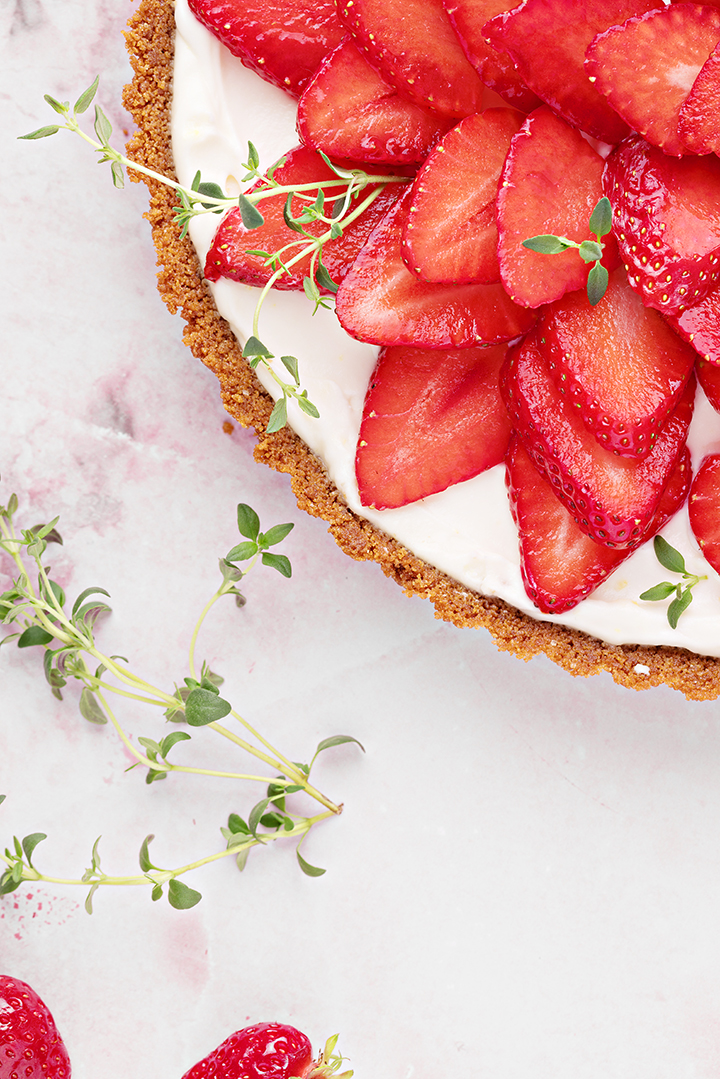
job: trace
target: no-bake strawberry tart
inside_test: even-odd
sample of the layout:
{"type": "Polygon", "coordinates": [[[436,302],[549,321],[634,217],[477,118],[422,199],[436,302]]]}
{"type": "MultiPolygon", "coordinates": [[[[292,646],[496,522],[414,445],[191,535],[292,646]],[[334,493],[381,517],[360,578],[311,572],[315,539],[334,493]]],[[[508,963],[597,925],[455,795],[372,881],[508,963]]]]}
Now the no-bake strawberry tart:
{"type": "Polygon", "coordinates": [[[608,670],[619,683],[639,689],[664,683],[697,700],[720,694],[720,261],[720,4],[527,0],[517,8],[490,0],[205,0],[143,0],[127,35],[136,76],[125,98],[138,126],[128,155],[189,188],[211,181],[238,202],[223,218],[209,212],[193,218],[181,237],[174,191],[150,179],[150,219],[159,256],[161,293],[170,310],[183,312],[190,349],[218,376],[228,413],[258,431],[257,459],[290,474],[300,507],[326,520],[338,544],[354,558],[375,560],[411,594],[430,597],[439,616],[460,626],[486,626],[499,646],[525,659],[542,652],[576,676],[608,670]],[[302,240],[327,234],[320,252],[292,262],[302,240]],[[347,186],[362,170],[374,179],[345,200],[347,186]],[[257,314],[258,297],[272,276],[274,285],[257,314]],[[286,192],[256,201],[271,183],[286,192]]]}

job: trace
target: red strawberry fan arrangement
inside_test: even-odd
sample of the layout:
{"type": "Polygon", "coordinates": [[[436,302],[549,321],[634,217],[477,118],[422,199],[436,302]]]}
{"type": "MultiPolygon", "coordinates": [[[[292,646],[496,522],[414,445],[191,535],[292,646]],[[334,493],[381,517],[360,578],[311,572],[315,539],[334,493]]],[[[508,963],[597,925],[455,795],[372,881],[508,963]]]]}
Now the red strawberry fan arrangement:
{"type": "MultiPolygon", "coordinates": [[[[686,438],[693,411],[697,375],[712,404],[720,410],[720,120],[720,4],[654,3],[650,0],[527,0],[515,8],[489,0],[336,0],[190,0],[190,9],[242,62],[298,99],[297,128],[303,146],[289,150],[276,176],[292,186],[332,175],[322,155],[346,167],[398,173],[408,182],[390,185],[352,227],[326,245],[316,288],[336,295],[336,316],[350,336],[381,347],[367,395],[357,448],[356,474],[362,504],[380,509],[412,503],[504,462],[511,508],[519,532],[522,574],[528,594],[539,611],[559,613],[577,605],[641,544],[653,537],[690,497],[692,529],[711,566],[720,570],[720,462],[711,456],[692,477],[686,438]]],[[[282,199],[263,203],[264,225],[249,231],[235,210],[224,219],[207,259],[205,275],[263,286],[273,269],[258,251],[275,252],[294,239],[282,199]]],[[[277,287],[302,288],[308,266],[279,279],[277,287]]]]}

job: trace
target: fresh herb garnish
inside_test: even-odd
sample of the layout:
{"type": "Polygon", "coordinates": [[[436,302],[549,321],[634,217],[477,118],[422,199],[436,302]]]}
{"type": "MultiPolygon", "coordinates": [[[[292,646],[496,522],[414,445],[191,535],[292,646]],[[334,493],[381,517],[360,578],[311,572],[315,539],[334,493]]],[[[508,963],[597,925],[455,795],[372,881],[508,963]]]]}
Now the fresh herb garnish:
{"type": "Polygon", "coordinates": [[[80,878],[56,878],[40,873],[33,863],[33,852],[46,833],[35,833],[14,841],[0,857],[7,867],[0,877],[0,895],[10,892],[26,881],[91,885],[85,908],[91,913],[93,894],[102,885],[151,885],[153,899],[158,899],[166,889],[170,904],[181,909],[195,905],[202,896],[177,878],[194,869],[232,854],[242,870],[251,847],[281,839],[298,840],[296,851],[299,868],[312,877],[325,871],[307,863],[299,849],[313,825],[342,811],[310,782],[311,769],[319,753],[343,743],[361,744],[349,735],[335,735],[320,741],[309,764],[291,761],[258,732],[220,694],[222,679],[203,663],[198,667],[195,656],[198,635],[209,610],[222,596],[233,595],[239,607],[246,601],[236,585],[258,561],[289,578],[292,568],[287,556],[270,551],[287,537],[294,525],[281,523],[263,532],[255,510],[242,503],[237,508],[238,530],[244,539],[219,560],[222,582],[201,613],[194,630],[189,649],[189,676],[171,692],[163,691],[130,670],[123,656],[103,654],[95,644],[94,627],[99,616],[110,611],[107,591],[96,586],[82,590],[69,610],[64,590],[52,579],[44,558],[49,542],[63,543],[54,521],[18,531],[13,520],[19,505],[14,493],[6,506],[0,506],[0,548],[14,560],[19,574],[10,588],[0,595],[0,623],[17,627],[0,641],[0,645],[15,641],[19,647],[42,646],[44,674],[53,695],[59,699],[71,678],[82,684],[78,707],[83,718],[96,725],[110,722],[138,765],[147,768],[146,783],[164,780],[174,771],[264,784],[265,795],[251,810],[246,820],[232,812],[222,832],[227,847],[174,869],[162,869],[149,860],[150,835],[142,843],[139,859],[142,876],[110,876],[102,870],[96,841],[88,868],[80,878]],[[191,728],[205,727],[261,762],[271,774],[257,775],[223,769],[208,769],[173,763],[168,759],[175,746],[193,740],[189,732],[177,729],[161,738],[138,737],[136,746],[123,728],[110,703],[111,695],[162,708],[167,721],[184,722],[191,728]],[[324,812],[306,817],[286,808],[286,796],[302,792],[321,804],[324,812]],[[227,716],[244,730],[241,735],[219,723],[227,716]],[[244,571],[237,563],[248,563],[244,571]]]}
{"type": "Polygon", "coordinates": [[[667,616],[670,626],[675,629],[682,614],[693,600],[692,590],[699,581],[708,579],[706,575],[698,576],[687,572],[683,556],[662,537],[658,535],[654,539],[654,549],[657,559],[664,568],[674,573],[682,575],[682,581],[675,583],[665,581],[643,592],[639,598],[648,601],[662,601],[674,594],[676,598],[668,605],[667,616]]]}
{"type": "Polygon", "coordinates": [[[282,392],[272,411],[267,428],[269,434],[286,426],[288,401],[295,400],[302,411],[314,418],[320,416],[317,408],[300,387],[297,358],[289,356],[278,357],[293,379],[287,382],[270,362],[276,358],[259,338],[259,323],[261,308],[271,288],[300,261],[310,255],[310,271],[303,281],[304,292],[314,304],[314,312],[328,305],[322,300],[321,288],[333,293],[338,289],[321,260],[325,243],[340,236],[345,228],[359,217],[380,194],[387,183],[409,183],[410,178],[393,175],[372,175],[360,169],[349,170],[336,165],[324,154],[320,154],[338,178],[289,186],[279,184],[273,177],[276,166],[264,173],[260,171],[258,153],[253,143],[248,142],[248,161],[241,166],[247,171],[241,182],[260,182],[259,190],[233,197],[225,195],[217,183],[202,180],[198,171],[189,188],[130,159],[109,143],[113,126],[99,105],[95,105],[94,129],[97,141],[83,131],[78,119],[93,103],[99,84],[99,75],[87,90],[82,93],[71,110],[69,102],[61,102],[46,93],[45,100],[65,122],[42,127],[19,138],[30,140],[45,138],[65,129],[80,135],[99,155],[100,162],[109,162],[114,186],[124,187],[124,169],[132,170],[174,189],[180,203],[175,209],[182,238],[186,235],[190,221],[196,216],[211,213],[220,214],[238,206],[246,230],[258,229],[265,221],[257,205],[265,199],[286,194],[285,221],[289,228],[302,237],[274,252],[254,251],[249,253],[262,257],[273,274],[260,292],[254,312],[252,334],[242,352],[254,370],[261,364],[282,392]],[[320,236],[312,235],[304,226],[320,222],[328,227],[320,236]],[[305,204],[297,217],[292,214],[292,202],[295,197],[305,204]],[[373,189],[360,201],[357,196],[371,185],[373,189]]]}
{"type": "Polygon", "coordinates": [[[541,254],[559,254],[571,248],[577,249],[584,263],[593,263],[589,271],[587,282],[587,294],[590,304],[594,306],[599,303],[605,294],[608,284],[609,276],[607,270],[601,261],[605,245],[601,239],[612,231],[612,208],[608,197],[602,197],[596,205],[589,220],[589,232],[596,236],[596,240],[585,240],[579,243],[564,237],[548,234],[539,235],[523,241],[522,246],[541,254]]]}

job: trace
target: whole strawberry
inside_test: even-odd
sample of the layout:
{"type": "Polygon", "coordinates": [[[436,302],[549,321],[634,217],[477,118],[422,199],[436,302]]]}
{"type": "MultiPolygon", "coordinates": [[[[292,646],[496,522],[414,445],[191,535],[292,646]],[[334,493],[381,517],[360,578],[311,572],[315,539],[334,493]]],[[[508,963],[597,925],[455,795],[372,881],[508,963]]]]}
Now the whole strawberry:
{"type": "Polygon", "coordinates": [[[329,1079],[332,1075],[337,1079],[351,1079],[352,1071],[336,1074],[343,1058],[334,1053],[337,1036],[330,1039],[317,1060],[313,1061],[311,1043],[305,1035],[293,1027],[278,1023],[259,1023],[233,1033],[211,1053],[185,1073],[182,1079],[329,1079]]]}
{"type": "Polygon", "coordinates": [[[68,1054],[49,1009],[31,987],[18,979],[0,974],[0,1079],[70,1079],[71,1067],[68,1054]]]}

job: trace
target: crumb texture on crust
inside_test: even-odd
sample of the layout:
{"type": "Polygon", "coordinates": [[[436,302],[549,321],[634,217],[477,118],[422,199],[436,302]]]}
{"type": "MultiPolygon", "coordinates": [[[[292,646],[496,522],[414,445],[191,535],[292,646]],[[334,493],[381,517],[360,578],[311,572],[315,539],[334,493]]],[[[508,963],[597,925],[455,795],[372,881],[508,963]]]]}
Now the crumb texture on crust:
{"type": "MultiPolygon", "coordinates": [[[[174,216],[175,198],[171,189],[157,182],[131,173],[131,179],[146,181],[150,196],[149,219],[158,256],[158,289],[171,314],[179,312],[185,321],[184,340],[195,356],[214,372],[220,382],[223,404],[232,417],[258,434],[255,458],[277,471],[289,473],[299,508],[326,521],[339,547],[354,560],[373,560],[411,596],[427,597],[434,605],[436,617],[462,628],[487,628],[498,648],[526,661],[541,653],[574,676],[587,676],[607,671],[618,684],[639,690],[665,684],[684,693],[688,699],[707,700],[720,697],[720,659],[705,657],[677,648],[607,644],[578,631],[531,618],[497,598],[476,594],[420,559],[346,507],[319,460],[288,427],[269,436],[265,432],[273,404],[242,357],[241,350],[227,323],[217,312],[190,238],[181,239],[174,216]]],[[[125,89],[124,103],[138,127],[127,147],[128,156],[154,170],[174,178],[169,125],[172,85],[174,20],[172,0],[142,0],[125,36],[135,77],[125,89]]]]}

